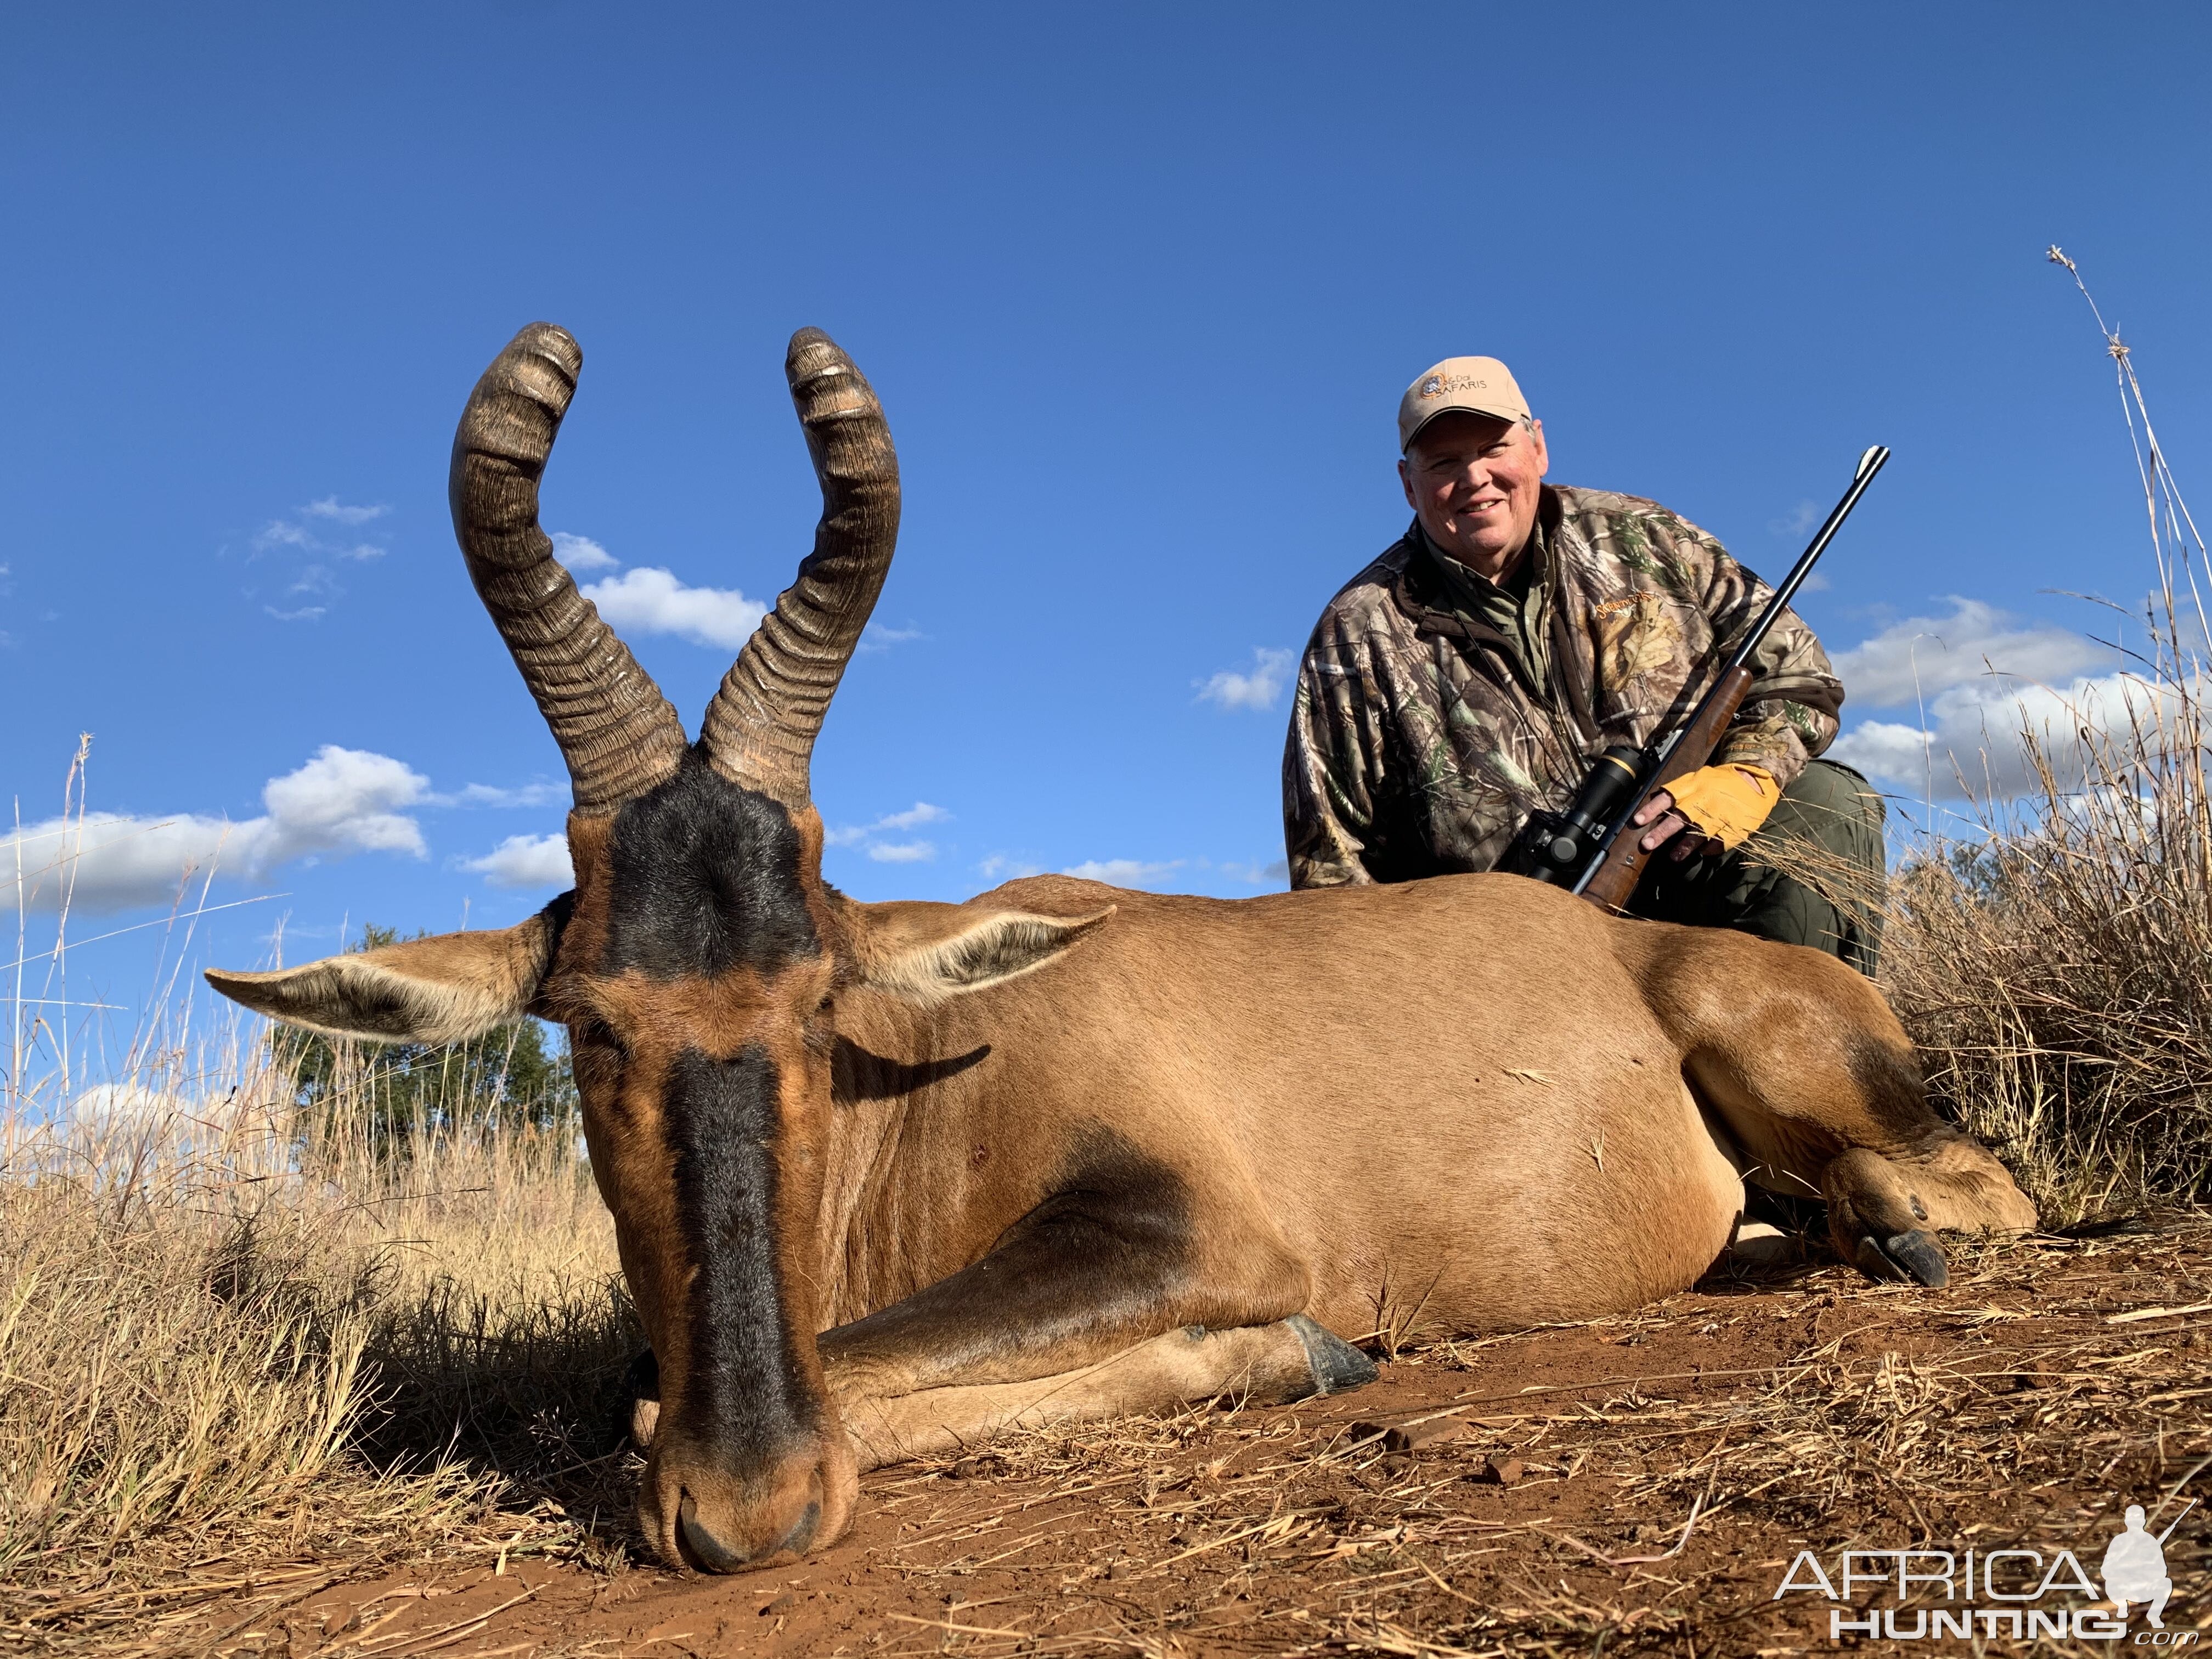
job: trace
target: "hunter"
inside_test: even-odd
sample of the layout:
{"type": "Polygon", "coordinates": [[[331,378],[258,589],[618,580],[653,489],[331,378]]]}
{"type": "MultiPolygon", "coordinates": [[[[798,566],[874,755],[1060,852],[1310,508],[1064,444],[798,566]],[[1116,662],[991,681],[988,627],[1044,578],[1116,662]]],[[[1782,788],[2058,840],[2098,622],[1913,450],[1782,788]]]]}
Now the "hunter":
{"type": "MultiPolygon", "coordinates": [[[[1414,520],[1403,535],[1329,601],[1300,666],[1285,758],[1283,811],[1292,887],[1392,882],[1494,868],[1534,811],[1561,808],[1607,744],[1646,743],[1686,720],[1735,639],[1753,623],[1771,591],[1702,530],[1649,499],[1543,483],[1549,465],[1544,433],[1504,363],[1466,356],[1437,363],[1407,389],[1399,410],[1400,476],[1414,520]]],[[[1811,945],[1872,976],[1877,965],[1885,868],[1882,800],[1856,772],[1817,758],[1835,737],[1844,690],[1815,636],[1794,613],[1784,613],[1751,661],[1755,683],[1711,763],[1654,796],[1638,816],[1643,846],[1659,854],[1629,906],[1635,915],[1811,945]]]]}

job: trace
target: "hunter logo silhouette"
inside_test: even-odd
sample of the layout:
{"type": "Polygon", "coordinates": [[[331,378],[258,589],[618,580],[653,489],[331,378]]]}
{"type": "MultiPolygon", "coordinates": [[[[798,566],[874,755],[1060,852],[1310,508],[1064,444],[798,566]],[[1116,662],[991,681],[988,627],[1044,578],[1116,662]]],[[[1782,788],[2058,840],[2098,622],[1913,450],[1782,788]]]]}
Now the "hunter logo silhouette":
{"type": "Polygon", "coordinates": [[[2114,1604],[2115,1617],[2124,1620],[2129,1602],[2148,1602],[2147,1620],[2153,1628],[2164,1629],[2163,1611],[2173,1589],[2163,1557],[2163,1544],[2197,1500],[2192,1498],[2162,1533],[2153,1537],[2145,1528],[2145,1511],[2140,1504],[2130,1504],[2124,1512],[2124,1529],[2109,1543],[2100,1568],[2107,1599],[2114,1604]]]}

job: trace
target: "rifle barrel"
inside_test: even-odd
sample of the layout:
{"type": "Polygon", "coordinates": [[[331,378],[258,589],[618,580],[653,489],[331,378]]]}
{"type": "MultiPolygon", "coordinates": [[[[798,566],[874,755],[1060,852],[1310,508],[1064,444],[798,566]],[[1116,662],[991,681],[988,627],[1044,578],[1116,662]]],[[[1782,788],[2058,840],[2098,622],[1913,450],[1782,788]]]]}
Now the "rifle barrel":
{"type": "Polygon", "coordinates": [[[1672,755],[1683,733],[1697,727],[1713,707],[1716,699],[1729,692],[1731,675],[1747,668],[1750,659],[1811,572],[1814,564],[1892,453],[1887,447],[1875,445],[1862,454],[1851,484],[1726,663],[1720,669],[1712,685],[1686,722],[1645,748],[1644,774],[1636,790],[1605,827],[1595,852],[1571,890],[1583,896],[1604,867],[1617,840],[1628,828],[1672,755]]]}
{"type": "Polygon", "coordinates": [[[1772,599],[1721,671],[1722,677],[1735,667],[1745,665],[1811,573],[1813,567],[1892,453],[1887,447],[1876,445],[1869,448],[1861,459],[1852,485],[1830,514],[1808,548],[1775,592],[1772,599]]]}

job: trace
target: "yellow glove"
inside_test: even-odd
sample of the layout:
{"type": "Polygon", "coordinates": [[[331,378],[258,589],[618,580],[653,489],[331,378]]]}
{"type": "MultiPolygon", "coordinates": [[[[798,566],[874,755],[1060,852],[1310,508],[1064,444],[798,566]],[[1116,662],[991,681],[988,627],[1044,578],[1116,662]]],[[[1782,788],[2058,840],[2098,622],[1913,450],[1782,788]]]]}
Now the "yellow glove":
{"type": "Polygon", "coordinates": [[[1778,800],[1780,791],[1772,775],[1759,766],[1741,763],[1708,767],[1686,774],[1668,787],[1677,808],[1695,829],[1733,851],[1761,826],[1778,800]]]}

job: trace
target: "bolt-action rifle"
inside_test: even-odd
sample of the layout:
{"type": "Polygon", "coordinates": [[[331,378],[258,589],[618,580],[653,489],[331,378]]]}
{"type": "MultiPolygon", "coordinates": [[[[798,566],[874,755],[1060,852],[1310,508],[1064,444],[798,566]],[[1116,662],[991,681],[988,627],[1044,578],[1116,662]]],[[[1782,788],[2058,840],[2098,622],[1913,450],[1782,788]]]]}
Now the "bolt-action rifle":
{"type": "Polygon", "coordinates": [[[1634,823],[1635,814],[1654,793],[1707,763],[1753,683],[1748,662],[1892,452],[1877,445],[1862,455],[1851,484],[1756,622],[1737,644],[1713,685],[1685,724],[1644,747],[1613,745],[1600,753],[1565,811],[1534,813],[1500,867],[1570,890],[1613,912],[1624,909],[1651,858],[1639,845],[1644,830],[1634,823]]]}

